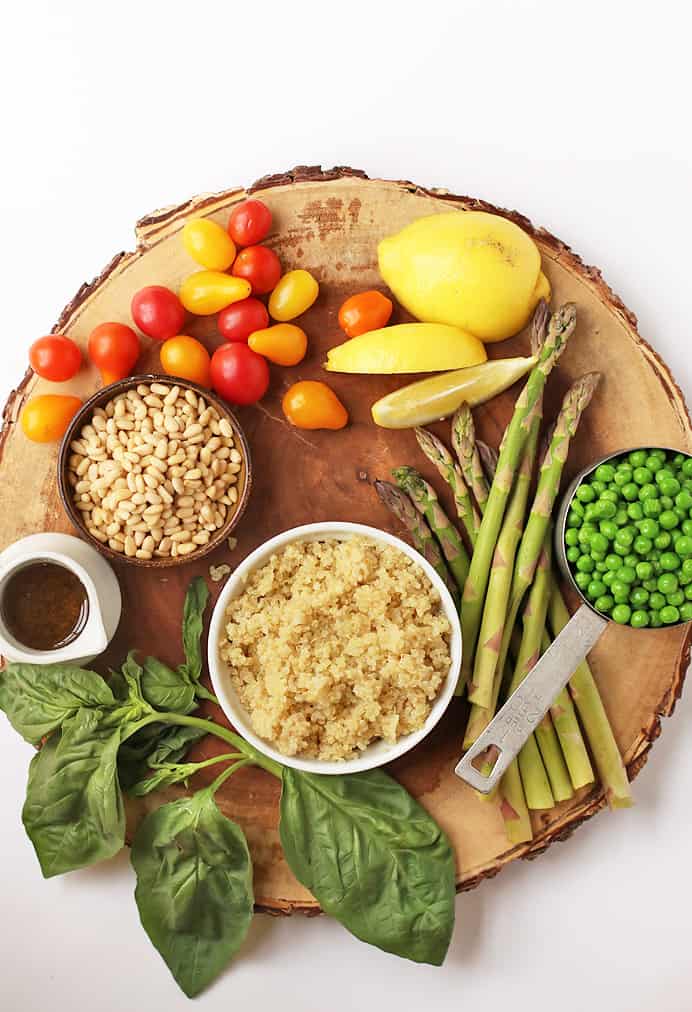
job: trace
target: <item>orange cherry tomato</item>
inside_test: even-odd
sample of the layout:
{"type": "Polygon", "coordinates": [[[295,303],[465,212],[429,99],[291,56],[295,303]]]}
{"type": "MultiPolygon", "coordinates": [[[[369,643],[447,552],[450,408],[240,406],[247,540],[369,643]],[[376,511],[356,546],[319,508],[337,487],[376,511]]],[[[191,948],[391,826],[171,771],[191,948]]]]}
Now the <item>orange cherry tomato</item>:
{"type": "Polygon", "coordinates": [[[71,378],[79,371],[82,360],[82,354],[75,342],[63,335],[53,334],[38,339],[31,346],[29,352],[29,359],[33,371],[43,378],[55,382],[62,382],[71,378]]]}
{"type": "Polygon", "coordinates": [[[210,387],[210,356],[206,348],[196,339],[187,335],[179,335],[165,341],[161,347],[160,354],[161,365],[166,374],[186,379],[206,387],[210,387]]]}
{"type": "Polygon", "coordinates": [[[269,361],[282,366],[292,366],[298,364],[305,356],[307,348],[307,338],[305,332],[297,325],[282,323],[256,331],[249,336],[248,343],[249,347],[255,352],[266,357],[269,361]]]}
{"type": "Polygon", "coordinates": [[[302,429],[328,429],[335,430],[343,428],[348,422],[348,413],[336,395],[325,383],[318,381],[299,381],[291,386],[284,395],[282,405],[285,416],[292,425],[302,429]]]}
{"type": "Polygon", "coordinates": [[[22,409],[20,420],[21,428],[28,439],[40,443],[47,443],[59,441],[66,431],[72,419],[82,405],[82,401],[78,397],[64,395],[44,394],[31,398],[22,409]]]}
{"type": "Polygon", "coordinates": [[[121,323],[107,322],[95,327],[88,339],[88,357],[101,373],[103,384],[108,385],[131,374],[140,355],[141,347],[139,339],[133,329],[121,323]]]}
{"type": "Polygon", "coordinates": [[[354,295],[347,299],[340,308],[338,316],[340,326],[350,338],[357,337],[364,333],[386,326],[391,316],[393,305],[391,300],[378,291],[372,290],[354,295]]]}

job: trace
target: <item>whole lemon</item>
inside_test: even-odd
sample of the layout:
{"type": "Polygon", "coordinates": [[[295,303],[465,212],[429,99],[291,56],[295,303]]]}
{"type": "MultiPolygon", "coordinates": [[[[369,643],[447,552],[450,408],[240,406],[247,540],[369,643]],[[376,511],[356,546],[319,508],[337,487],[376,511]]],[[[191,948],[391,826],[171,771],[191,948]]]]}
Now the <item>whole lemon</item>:
{"type": "Polygon", "coordinates": [[[421,321],[448,324],[464,329],[484,342],[501,341],[518,332],[527,322],[540,298],[550,298],[550,285],[541,271],[541,257],[536,244],[521,228],[501,216],[478,211],[453,211],[418,219],[398,233],[382,240],[378,248],[379,267],[383,279],[404,307],[421,321]]]}

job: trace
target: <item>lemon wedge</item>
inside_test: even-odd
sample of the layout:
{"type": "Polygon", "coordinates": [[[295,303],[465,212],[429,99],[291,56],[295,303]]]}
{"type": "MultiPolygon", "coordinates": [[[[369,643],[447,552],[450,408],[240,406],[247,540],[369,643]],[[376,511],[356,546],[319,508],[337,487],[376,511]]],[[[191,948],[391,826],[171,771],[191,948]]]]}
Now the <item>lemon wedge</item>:
{"type": "Polygon", "coordinates": [[[488,400],[505,390],[530,371],[537,361],[536,357],[517,357],[494,360],[434,376],[408,385],[383,397],[372,406],[372,417],[376,424],[384,428],[397,429],[423,425],[452,415],[463,401],[473,407],[488,400]]]}
{"type": "Polygon", "coordinates": [[[474,336],[457,327],[432,323],[406,323],[387,327],[367,332],[328,351],[326,370],[335,372],[369,374],[395,374],[445,371],[475,365],[486,361],[487,355],[484,345],[474,336]]]}

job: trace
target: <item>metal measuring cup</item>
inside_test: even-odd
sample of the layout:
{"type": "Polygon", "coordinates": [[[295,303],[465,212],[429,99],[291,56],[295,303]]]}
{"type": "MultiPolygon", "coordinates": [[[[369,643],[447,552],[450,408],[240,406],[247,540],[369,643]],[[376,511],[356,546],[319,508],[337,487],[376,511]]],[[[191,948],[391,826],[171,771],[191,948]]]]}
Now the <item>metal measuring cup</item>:
{"type": "MultiPolygon", "coordinates": [[[[494,718],[456,766],[454,773],[484,795],[492,792],[513,760],[544,717],[557,696],[567,684],[575,670],[601,637],[612,620],[594,608],[577,584],[566,557],[565,535],[568,513],[580,484],[599,467],[636,450],[662,449],[669,453],[689,453],[674,448],[638,446],[605,455],[578,473],[561,499],[554,530],[555,555],[562,575],[581,599],[582,604],[521,684],[502,706],[494,718]],[[490,750],[497,756],[491,771],[487,775],[476,768],[472,763],[490,750]]],[[[630,630],[634,634],[659,631],[650,627],[630,630]]],[[[663,627],[667,629],[688,623],[678,622],[663,627]]]]}

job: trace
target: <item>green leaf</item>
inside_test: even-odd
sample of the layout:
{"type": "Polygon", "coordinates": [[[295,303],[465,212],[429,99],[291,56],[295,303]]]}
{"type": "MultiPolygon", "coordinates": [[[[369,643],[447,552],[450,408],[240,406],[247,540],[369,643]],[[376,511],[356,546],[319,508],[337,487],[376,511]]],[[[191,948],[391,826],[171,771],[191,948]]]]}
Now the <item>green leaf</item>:
{"type": "Polygon", "coordinates": [[[10,663],[0,675],[0,707],[6,714],[15,730],[31,743],[36,745],[44,737],[60,727],[82,707],[109,707],[115,704],[113,693],[102,677],[95,672],[65,664],[45,665],[10,663]]]}
{"type": "Polygon", "coordinates": [[[166,762],[177,763],[184,759],[191,745],[205,737],[208,733],[205,729],[183,726],[173,726],[155,722],[141,729],[122,745],[118,755],[118,769],[121,786],[127,793],[131,793],[134,785],[150,776],[151,766],[166,762]]]}
{"type": "Polygon", "coordinates": [[[199,769],[199,764],[193,763],[183,764],[165,764],[157,769],[149,769],[149,776],[139,780],[127,790],[130,795],[136,797],[142,797],[157,790],[183,782],[187,785],[187,781],[199,769]]]}
{"type": "Polygon", "coordinates": [[[149,759],[150,765],[159,764],[167,761],[175,763],[180,762],[186,755],[191,745],[205,737],[207,733],[205,729],[180,725],[167,727],[165,734],[161,735],[154,750],[150,754],[149,759]]]}
{"type": "Polygon", "coordinates": [[[157,710],[187,714],[196,708],[194,684],[188,679],[186,671],[180,668],[174,671],[158,659],[151,657],[146,657],[141,678],[141,688],[145,700],[157,710]]]}
{"type": "Polygon", "coordinates": [[[241,828],[220,813],[208,788],[193,796],[161,806],[144,819],[133,841],[131,858],[137,877],[135,897],[144,929],[167,964],[176,981],[188,997],[194,997],[217,976],[240,947],[246,935],[253,913],[252,867],[246,841],[241,828]]]}
{"type": "Polygon", "coordinates": [[[359,938],[382,949],[416,961],[442,965],[454,925],[455,877],[454,857],[448,839],[427,812],[394,780],[380,770],[351,775],[317,775],[284,768],[281,804],[280,836],[285,856],[294,874],[315,896],[323,908],[359,938]]]}
{"type": "Polygon", "coordinates": [[[31,762],[26,797],[22,815],[25,828],[34,846],[44,876],[49,877],[89,865],[112,856],[124,845],[125,818],[116,765],[118,749],[123,731],[119,722],[103,711],[83,709],[63,724],[62,736],[52,736],[31,762]]]}
{"type": "Polygon", "coordinates": [[[198,685],[201,677],[203,662],[201,647],[201,638],[203,630],[203,616],[209,596],[209,592],[205,581],[200,577],[196,577],[191,583],[186,594],[184,605],[182,632],[183,642],[186,660],[185,665],[189,678],[198,685]]]}

